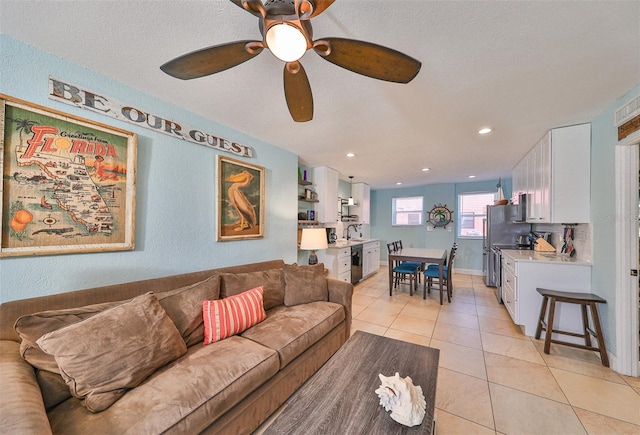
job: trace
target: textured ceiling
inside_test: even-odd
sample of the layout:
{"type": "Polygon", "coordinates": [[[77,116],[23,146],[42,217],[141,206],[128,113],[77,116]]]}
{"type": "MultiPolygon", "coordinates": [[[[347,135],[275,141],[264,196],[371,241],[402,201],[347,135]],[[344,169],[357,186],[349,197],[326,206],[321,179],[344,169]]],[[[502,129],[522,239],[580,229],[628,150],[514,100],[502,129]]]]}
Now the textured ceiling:
{"type": "Polygon", "coordinates": [[[315,39],[332,36],[369,41],[401,51],[423,62],[420,74],[409,84],[384,83],[337,67],[310,51],[302,58],[314,94],[315,118],[307,123],[293,123],[285,104],[282,80],[283,64],[266,50],[254,59],[221,73],[189,81],[176,80],[160,71],[160,64],[193,50],[237,40],[260,39],[257,18],[227,0],[193,1],[0,1],[0,32],[179,106],[299,155],[303,163],[312,166],[327,165],[339,170],[343,179],[350,175],[377,188],[418,185],[467,181],[472,173],[478,181],[510,176],[512,168],[549,128],[591,121],[640,81],[640,1],[551,2],[389,0],[385,1],[339,0],[312,21],[315,39]],[[489,125],[495,132],[479,137],[477,129],[489,125]],[[346,152],[356,152],[356,158],[347,159],[346,152]]]}

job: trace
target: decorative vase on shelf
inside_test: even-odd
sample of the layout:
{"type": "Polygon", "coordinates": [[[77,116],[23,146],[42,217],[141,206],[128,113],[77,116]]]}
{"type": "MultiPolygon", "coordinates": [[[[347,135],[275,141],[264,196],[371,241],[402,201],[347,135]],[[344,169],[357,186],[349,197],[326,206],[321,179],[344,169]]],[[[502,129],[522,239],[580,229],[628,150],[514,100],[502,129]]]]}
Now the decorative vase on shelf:
{"type": "Polygon", "coordinates": [[[501,184],[501,179],[500,177],[498,183],[496,187],[498,188],[497,198],[494,202],[495,205],[505,205],[509,202],[507,201],[509,200],[505,199],[501,184]]]}

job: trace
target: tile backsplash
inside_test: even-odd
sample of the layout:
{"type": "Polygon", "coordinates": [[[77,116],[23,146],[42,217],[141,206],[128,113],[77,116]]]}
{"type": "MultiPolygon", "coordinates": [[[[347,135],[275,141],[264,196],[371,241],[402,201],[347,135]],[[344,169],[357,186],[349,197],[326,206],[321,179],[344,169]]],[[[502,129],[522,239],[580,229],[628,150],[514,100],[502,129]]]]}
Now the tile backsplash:
{"type": "MultiPolygon", "coordinates": [[[[574,226],[574,247],[576,251],[576,258],[583,261],[592,262],[592,228],[590,224],[586,223],[587,224],[578,224],[574,226]]],[[[543,232],[549,232],[552,234],[551,243],[556,249],[559,254],[564,244],[564,225],[560,224],[534,224],[534,231],[543,232]]]]}

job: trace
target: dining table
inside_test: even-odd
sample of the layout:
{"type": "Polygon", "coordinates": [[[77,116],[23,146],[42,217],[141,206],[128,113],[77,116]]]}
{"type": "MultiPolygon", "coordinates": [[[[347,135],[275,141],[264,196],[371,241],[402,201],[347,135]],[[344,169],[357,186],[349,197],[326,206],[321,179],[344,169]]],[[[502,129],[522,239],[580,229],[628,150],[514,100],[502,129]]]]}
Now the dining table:
{"type": "MultiPolygon", "coordinates": [[[[441,290],[443,287],[443,269],[447,256],[447,249],[427,248],[403,248],[389,253],[388,262],[389,260],[389,285],[390,297],[393,293],[393,265],[395,261],[406,261],[419,262],[425,264],[438,264],[439,274],[439,285],[441,290]]],[[[443,292],[440,290],[440,304],[443,305],[443,292]]],[[[423,293],[423,298],[426,299],[426,289],[423,293]]]]}

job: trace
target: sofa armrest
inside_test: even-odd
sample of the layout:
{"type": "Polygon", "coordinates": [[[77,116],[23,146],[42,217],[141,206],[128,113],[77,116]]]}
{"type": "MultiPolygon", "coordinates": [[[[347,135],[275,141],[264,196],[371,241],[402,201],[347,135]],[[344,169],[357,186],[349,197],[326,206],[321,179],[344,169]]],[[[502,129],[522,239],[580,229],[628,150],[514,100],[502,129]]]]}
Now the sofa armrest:
{"type": "Polygon", "coordinates": [[[353,284],[346,282],[326,277],[328,285],[328,290],[329,302],[339,303],[345,307],[345,313],[346,335],[345,340],[350,337],[350,330],[352,319],[352,306],[353,284]]]}
{"type": "Polygon", "coordinates": [[[40,389],[36,379],[34,368],[19,356],[19,343],[11,340],[0,340],[0,385],[2,385],[2,392],[0,396],[0,426],[4,433],[17,434],[52,434],[45,409],[40,389]]]}

